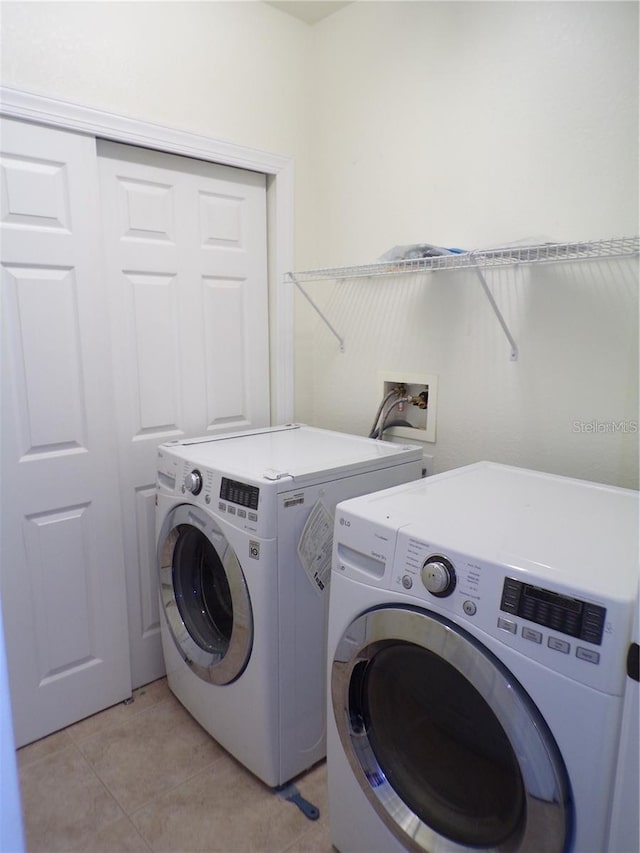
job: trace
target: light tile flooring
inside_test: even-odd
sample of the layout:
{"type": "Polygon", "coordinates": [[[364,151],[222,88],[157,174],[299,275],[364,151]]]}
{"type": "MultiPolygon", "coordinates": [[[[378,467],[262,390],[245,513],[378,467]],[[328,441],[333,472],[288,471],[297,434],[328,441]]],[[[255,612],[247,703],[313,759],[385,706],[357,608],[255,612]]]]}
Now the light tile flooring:
{"type": "Polygon", "coordinates": [[[286,801],[254,777],[218,745],[186,712],[162,679],[135,691],[133,704],[115,706],[17,751],[28,853],[60,853],[65,850],[86,853],[118,853],[148,851],[168,853],[254,853],[329,853],[332,849],[328,824],[325,763],[319,764],[294,781],[303,796],[320,809],[320,819],[310,822],[294,804],[286,801]]]}

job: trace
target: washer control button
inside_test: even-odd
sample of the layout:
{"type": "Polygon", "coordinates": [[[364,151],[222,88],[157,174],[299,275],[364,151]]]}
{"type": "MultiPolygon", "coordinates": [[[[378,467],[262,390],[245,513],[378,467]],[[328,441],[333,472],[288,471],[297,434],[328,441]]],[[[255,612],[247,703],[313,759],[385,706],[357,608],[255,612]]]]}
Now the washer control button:
{"type": "Polygon", "coordinates": [[[599,664],[600,659],[600,655],[599,653],[583,647],[577,647],[576,652],[576,657],[582,660],[595,664],[599,664]]]}
{"type": "Polygon", "coordinates": [[[410,575],[404,575],[402,578],[402,585],[406,590],[411,589],[413,585],[413,581],[410,575]]]}
{"type": "Polygon", "coordinates": [[[257,522],[258,518],[258,517],[257,513],[251,512],[248,513],[248,518],[250,521],[257,522]]]}
{"type": "Polygon", "coordinates": [[[210,504],[211,502],[211,496],[208,492],[205,496],[205,500],[206,504],[210,504]]]}
{"type": "Polygon", "coordinates": [[[477,612],[477,608],[475,603],[470,600],[466,600],[463,604],[463,610],[465,614],[469,616],[473,616],[477,612]]]}
{"type": "Polygon", "coordinates": [[[566,641],[556,637],[550,636],[547,643],[548,647],[554,650],[567,654],[570,652],[570,643],[566,641]]]}
{"type": "Polygon", "coordinates": [[[226,504],[224,502],[220,501],[218,504],[218,509],[223,512],[226,512],[227,506],[226,508],[226,504]]]}
{"type": "Polygon", "coordinates": [[[522,636],[523,638],[536,643],[539,644],[542,642],[542,633],[527,627],[522,627],[522,636]]]}
{"type": "Polygon", "coordinates": [[[517,623],[507,619],[499,617],[497,622],[497,626],[502,630],[507,631],[513,634],[517,634],[517,623]]]}

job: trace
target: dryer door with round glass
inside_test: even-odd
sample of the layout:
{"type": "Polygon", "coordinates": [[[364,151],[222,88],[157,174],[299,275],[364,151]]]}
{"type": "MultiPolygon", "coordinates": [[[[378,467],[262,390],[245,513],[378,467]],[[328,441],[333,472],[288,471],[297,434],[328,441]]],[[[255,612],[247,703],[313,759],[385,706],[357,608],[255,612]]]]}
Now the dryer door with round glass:
{"type": "Polygon", "coordinates": [[[342,746],[364,793],[385,824],[407,849],[432,853],[489,850],[505,853],[560,853],[569,847],[572,830],[572,813],[567,775],[557,746],[544,720],[522,687],[494,655],[460,627],[432,613],[407,607],[384,607],[363,614],[351,623],[338,645],[332,662],[331,683],[333,709],[342,746]]]}
{"type": "Polygon", "coordinates": [[[180,505],[171,511],[164,522],[158,541],[158,556],[160,599],[173,641],[184,660],[199,677],[214,684],[226,684],[232,682],[244,671],[251,652],[253,633],[251,602],[242,569],[235,552],[212,517],[192,505],[180,505]]]}

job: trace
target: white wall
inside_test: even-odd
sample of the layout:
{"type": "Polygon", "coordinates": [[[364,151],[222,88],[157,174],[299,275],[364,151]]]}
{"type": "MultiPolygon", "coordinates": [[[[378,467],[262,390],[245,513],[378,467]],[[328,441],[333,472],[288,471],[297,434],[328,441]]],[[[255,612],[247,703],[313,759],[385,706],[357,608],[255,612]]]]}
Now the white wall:
{"type": "Polygon", "coordinates": [[[371,262],[396,243],[426,242],[474,249],[529,237],[565,241],[638,233],[638,3],[624,2],[355,2],[312,28],[317,54],[314,99],[314,226],[303,248],[307,267],[371,262]]]}
{"type": "Polygon", "coordinates": [[[1,6],[2,84],[136,118],[284,155],[303,157],[308,129],[308,81],[305,73],[306,39],[310,28],[261,2],[99,2],[3,2],[1,6]]]}
{"type": "MultiPolygon", "coordinates": [[[[422,241],[473,248],[524,239],[582,240],[638,233],[638,4],[612,2],[355,2],[311,28],[260,2],[1,3],[1,83],[296,158],[296,267],[370,262],[394,244],[422,241]]],[[[437,443],[430,447],[437,471],[483,457],[630,485],[638,483],[636,434],[574,432],[574,420],[614,422],[637,419],[637,266],[599,263],[563,269],[544,267],[521,275],[491,273],[490,280],[521,347],[520,361],[510,363],[505,340],[475,281],[465,276],[434,276],[426,282],[348,287],[344,296],[323,285],[317,298],[329,300],[332,318],[347,338],[343,355],[304,305],[298,315],[296,366],[297,419],[365,434],[379,401],[378,369],[437,372],[441,380],[437,443]]]]}
{"type": "MultiPolygon", "coordinates": [[[[314,217],[298,249],[309,267],[371,262],[394,244],[425,242],[473,249],[518,240],[586,240],[638,234],[638,4],[626,3],[475,3],[388,2],[353,4],[313,28],[318,60],[315,84],[314,217]]],[[[638,476],[638,263],[609,261],[487,273],[488,280],[520,346],[519,361],[510,362],[508,344],[473,275],[442,273],[419,279],[310,285],[309,289],[345,340],[345,353],[300,298],[297,305],[296,418],[322,426],[366,434],[380,398],[379,369],[436,373],[440,381],[436,444],[425,445],[439,471],[484,458],[637,488],[638,476]],[[613,432],[621,422],[630,432],[613,432]]]]}

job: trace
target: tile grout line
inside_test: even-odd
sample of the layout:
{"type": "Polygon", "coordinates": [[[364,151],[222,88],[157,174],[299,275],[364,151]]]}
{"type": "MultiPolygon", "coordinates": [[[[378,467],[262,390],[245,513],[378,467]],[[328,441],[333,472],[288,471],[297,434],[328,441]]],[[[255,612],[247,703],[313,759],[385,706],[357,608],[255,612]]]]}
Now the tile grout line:
{"type": "MultiPolygon", "coordinates": [[[[38,765],[54,756],[58,756],[67,751],[73,751],[78,756],[85,768],[97,782],[102,790],[110,797],[118,808],[119,814],[106,824],[102,829],[115,825],[120,820],[125,819],[137,836],[148,850],[153,853],[153,850],[146,840],[139,831],[117,799],[109,789],[79,748],[76,743],[71,740],[67,745],[29,763],[18,770],[30,770],[38,765]]],[[[24,801],[22,801],[22,816],[26,834],[29,821],[24,801]]],[[[118,853],[115,850],[111,853],[118,853]]],[[[95,835],[98,835],[97,830],[95,835]]]]}
{"type": "MultiPolygon", "coordinates": [[[[142,714],[152,710],[170,701],[170,697],[167,696],[149,706],[133,712],[123,719],[119,719],[108,723],[102,728],[88,734],[77,736],[69,735],[72,741],[78,745],[93,738],[101,736],[108,736],[112,730],[121,726],[127,725],[142,714]]],[[[115,708],[120,706],[111,706],[115,708]]],[[[113,709],[106,709],[108,711],[113,709]]]]}
{"type": "MultiPolygon", "coordinates": [[[[183,784],[210,770],[217,763],[227,757],[233,757],[221,747],[222,753],[213,758],[209,763],[170,787],[156,794],[136,807],[131,813],[111,788],[108,781],[101,776],[99,769],[93,766],[83,751],[83,745],[94,738],[109,736],[111,730],[123,725],[123,720],[108,725],[103,729],[81,738],[72,741],[103,786],[114,799],[125,815],[129,817],[146,807],[156,799],[169,791],[174,790],[183,784]]],[[[171,694],[136,713],[135,717],[177,700],[171,694]]],[[[208,737],[215,741],[207,732],[208,737]]],[[[131,721],[133,716],[126,723],[131,721]]]]}
{"type": "MultiPolygon", "coordinates": [[[[216,757],[210,764],[184,779],[176,783],[151,797],[143,803],[139,805],[131,812],[125,812],[128,817],[132,818],[139,812],[147,808],[158,799],[171,793],[187,783],[194,780],[199,776],[209,772],[215,764],[227,758],[228,754],[224,754],[216,757]]],[[[223,771],[221,776],[224,776],[227,771],[223,771]]],[[[229,765],[229,771],[233,766],[229,765]]]]}
{"type": "MultiPolygon", "coordinates": [[[[125,705],[125,700],[124,700],[89,717],[78,721],[61,731],[66,731],[71,740],[77,743],[99,734],[105,733],[110,729],[125,722],[129,719],[133,719],[143,713],[169,700],[172,694],[168,694],[147,706],[140,709],[136,708],[135,701],[135,697],[136,691],[141,691],[158,682],[151,682],[150,685],[143,686],[133,691],[134,697],[134,702],[125,705]],[[131,709],[123,719],[116,720],[106,723],[104,728],[85,735],[75,735],[71,734],[72,729],[80,727],[87,720],[112,712],[120,708],[127,708],[131,709]]],[[[142,693],[139,698],[146,694],[142,693]]]]}

